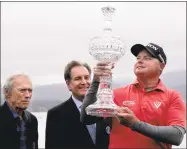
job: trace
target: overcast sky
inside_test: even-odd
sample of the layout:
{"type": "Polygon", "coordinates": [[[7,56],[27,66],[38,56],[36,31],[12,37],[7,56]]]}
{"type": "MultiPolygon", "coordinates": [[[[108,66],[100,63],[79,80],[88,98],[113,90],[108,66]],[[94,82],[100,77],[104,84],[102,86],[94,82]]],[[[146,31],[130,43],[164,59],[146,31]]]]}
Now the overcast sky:
{"type": "Polygon", "coordinates": [[[24,72],[30,75],[35,84],[45,84],[63,82],[63,73],[65,65],[72,60],[79,60],[89,63],[93,68],[96,62],[88,52],[89,46],[89,41],[92,37],[102,35],[102,31],[104,23],[104,17],[101,11],[102,7],[110,5],[116,8],[112,23],[113,29],[113,36],[118,36],[125,41],[126,48],[126,52],[116,65],[114,72],[114,77],[130,77],[134,76],[132,67],[135,61],[135,59],[130,52],[130,48],[136,43],[140,43],[145,45],[151,42],[155,43],[163,47],[168,59],[167,66],[163,72],[186,70],[186,6],[185,2],[115,2],[52,2],[2,2],[1,7],[1,79],[2,83],[9,76],[15,73],[24,72]]]}

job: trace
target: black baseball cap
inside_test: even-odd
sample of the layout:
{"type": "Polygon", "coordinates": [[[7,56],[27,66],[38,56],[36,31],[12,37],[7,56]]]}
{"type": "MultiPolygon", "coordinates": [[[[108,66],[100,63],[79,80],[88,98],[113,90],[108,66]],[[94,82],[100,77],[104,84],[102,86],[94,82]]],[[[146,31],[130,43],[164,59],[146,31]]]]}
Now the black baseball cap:
{"type": "Polygon", "coordinates": [[[140,51],[145,50],[147,50],[152,56],[156,58],[161,62],[165,64],[166,64],[167,60],[167,58],[163,50],[163,48],[153,43],[149,43],[149,44],[145,46],[141,44],[136,44],[132,46],[131,51],[134,56],[137,56],[138,55],[140,51]]]}

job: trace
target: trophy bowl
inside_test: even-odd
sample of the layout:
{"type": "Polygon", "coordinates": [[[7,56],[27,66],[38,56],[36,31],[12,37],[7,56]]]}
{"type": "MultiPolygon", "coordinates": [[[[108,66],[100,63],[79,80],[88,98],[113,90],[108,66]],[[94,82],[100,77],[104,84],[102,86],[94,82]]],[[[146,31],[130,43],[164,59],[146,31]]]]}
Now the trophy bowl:
{"type": "MultiPolygon", "coordinates": [[[[125,51],[125,47],[124,43],[120,38],[112,36],[111,21],[112,23],[112,14],[114,13],[115,9],[116,8],[110,7],[104,7],[103,6],[102,11],[105,17],[105,23],[104,32],[103,36],[99,37],[95,37],[91,39],[89,49],[90,54],[96,59],[94,60],[105,62],[109,62],[109,68],[111,64],[115,63],[124,55],[125,51]]],[[[118,107],[113,101],[112,81],[112,76],[101,76],[100,79],[99,88],[96,97],[97,97],[97,101],[93,104],[89,105],[86,109],[86,113],[89,115],[100,117],[114,117],[117,109],[118,109],[118,107]]]]}

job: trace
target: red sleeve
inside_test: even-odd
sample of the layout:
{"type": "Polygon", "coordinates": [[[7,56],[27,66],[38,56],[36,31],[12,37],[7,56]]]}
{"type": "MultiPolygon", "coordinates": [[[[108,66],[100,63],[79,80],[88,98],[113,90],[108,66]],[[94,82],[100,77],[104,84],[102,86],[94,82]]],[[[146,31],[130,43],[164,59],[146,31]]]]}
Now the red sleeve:
{"type": "Polygon", "coordinates": [[[170,126],[171,125],[175,125],[180,126],[184,128],[186,128],[186,106],[183,99],[182,98],[180,94],[174,91],[173,90],[170,94],[170,99],[171,97],[169,107],[167,113],[166,124],[170,126]]]}

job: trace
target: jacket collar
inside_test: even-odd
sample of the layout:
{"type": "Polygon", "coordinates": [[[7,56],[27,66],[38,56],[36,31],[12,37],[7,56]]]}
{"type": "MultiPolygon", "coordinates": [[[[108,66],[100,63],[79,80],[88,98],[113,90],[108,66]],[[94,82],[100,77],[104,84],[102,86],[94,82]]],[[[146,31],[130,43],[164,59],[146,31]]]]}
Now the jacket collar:
{"type": "MultiPolygon", "coordinates": [[[[8,108],[11,112],[13,116],[14,120],[15,119],[19,118],[18,112],[17,114],[10,106],[6,100],[4,104],[8,107],[8,108]]],[[[22,114],[23,120],[27,120],[28,119],[28,115],[26,114],[25,109],[22,114]]]]}

